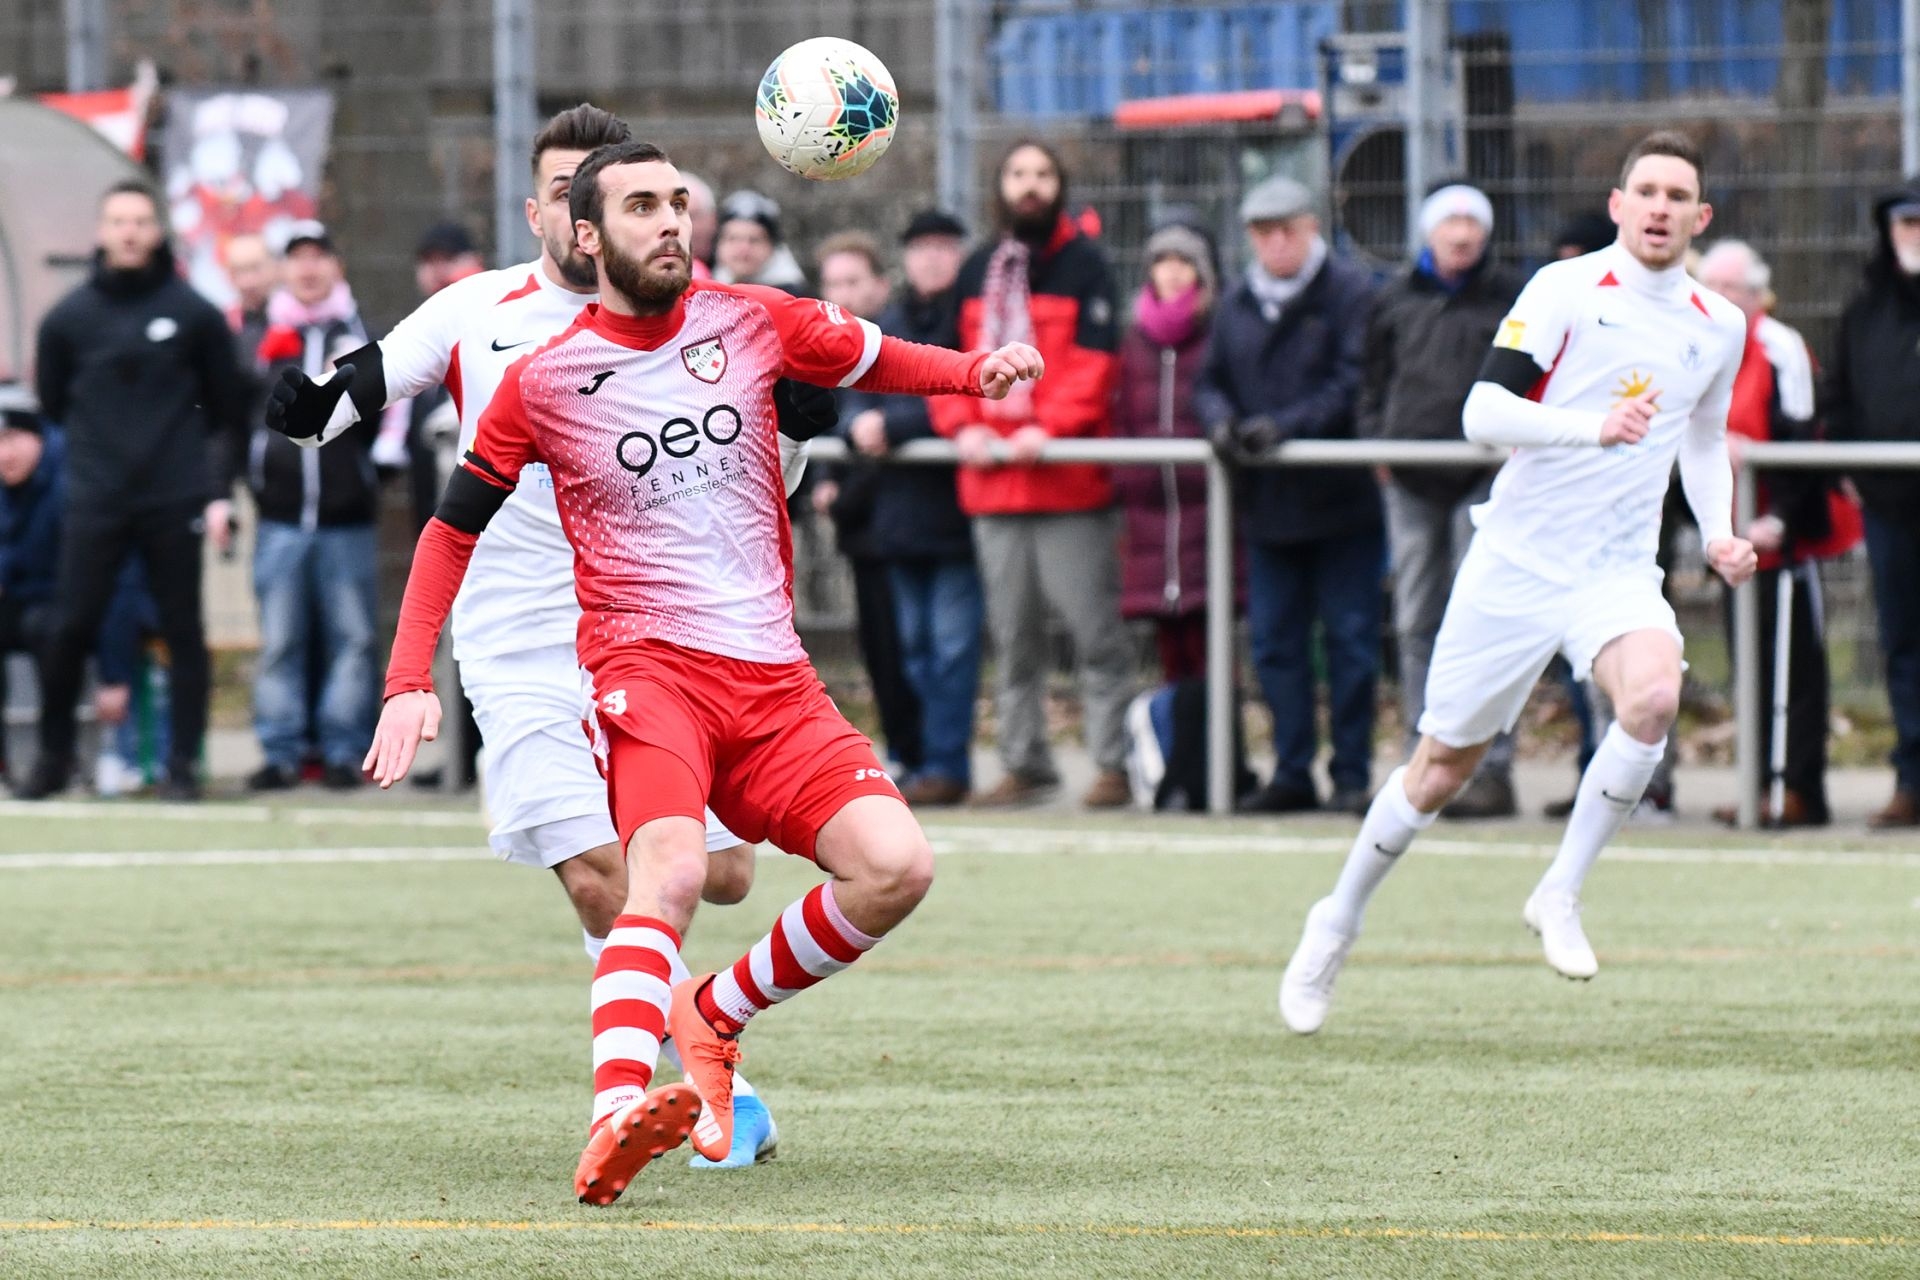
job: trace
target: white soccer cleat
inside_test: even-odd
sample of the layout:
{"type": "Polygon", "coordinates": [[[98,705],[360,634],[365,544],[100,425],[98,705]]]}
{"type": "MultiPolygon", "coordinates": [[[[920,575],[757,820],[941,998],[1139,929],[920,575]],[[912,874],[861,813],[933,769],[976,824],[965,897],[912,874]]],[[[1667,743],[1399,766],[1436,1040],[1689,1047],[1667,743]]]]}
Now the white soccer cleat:
{"type": "Polygon", "coordinates": [[[1283,975],[1279,990],[1279,1007],[1282,1018],[1290,1029],[1299,1034],[1311,1034],[1318,1031],[1324,1022],[1331,1004],[1334,985],[1358,933],[1342,933],[1328,919],[1332,908],[1331,899],[1322,899],[1311,908],[1306,919],[1302,937],[1283,975]]]}
{"type": "Polygon", "coordinates": [[[1587,980],[1597,975],[1597,959],[1584,933],[1580,918],[1581,904],[1577,896],[1565,891],[1537,890],[1526,902],[1523,912],[1525,924],[1541,938],[1546,959],[1550,966],[1568,979],[1587,980]]]}

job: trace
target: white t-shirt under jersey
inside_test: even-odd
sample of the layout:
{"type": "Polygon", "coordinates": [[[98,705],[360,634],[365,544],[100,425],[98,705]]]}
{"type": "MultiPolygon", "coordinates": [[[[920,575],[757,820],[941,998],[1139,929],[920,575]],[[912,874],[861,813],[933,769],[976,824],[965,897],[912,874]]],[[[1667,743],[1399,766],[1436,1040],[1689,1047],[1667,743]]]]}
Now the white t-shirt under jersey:
{"type": "Polygon", "coordinates": [[[1554,582],[1577,583],[1598,574],[1654,567],[1663,503],[1677,456],[1688,431],[1720,437],[1744,346],[1746,326],[1738,307],[1693,282],[1680,268],[1652,272],[1617,244],[1595,253],[1547,265],[1532,278],[1501,326],[1494,345],[1523,352],[1544,372],[1528,397],[1544,405],[1592,414],[1596,441],[1600,419],[1620,400],[1647,391],[1658,392],[1658,408],[1647,435],[1635,445],[1518,448],[1499,473],[1487,502],[1473,509],[1477,538],[1498,555],[1554,582]]]}
{"type": "MultiPolygon", "coordinates": [[[[428,298],[380,342],[389,398],[419,394],[445,381],[459,410],[461,452],[472,446],[480,416],[491,401],[508,366],[567,329],[595,295],[571,292],[551,282],[537,262],[468,276],[428,298]]],[[[523,470],[518,487],[480,537],[451,617],[455,658],[465,661],[574,643],[580,611],[573,578],[573,552],[561,528],[551,479],[545,465],[533,464],[523,470]]]]}

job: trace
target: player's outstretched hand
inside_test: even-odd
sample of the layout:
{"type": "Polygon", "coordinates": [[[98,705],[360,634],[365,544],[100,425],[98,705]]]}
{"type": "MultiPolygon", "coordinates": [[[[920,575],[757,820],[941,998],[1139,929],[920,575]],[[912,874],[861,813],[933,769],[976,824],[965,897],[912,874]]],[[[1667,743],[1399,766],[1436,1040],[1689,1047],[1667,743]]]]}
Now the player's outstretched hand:
{"type": "Polygon", "coordinates": [[[270,391],[265,410],[266,425],[273,430],[296,441],[314,440],[323,433],[339,401],[350,389],[355,371],[353,364],[343,364],[336,368],[332,377],[323,383],[312,380],[297,366],[288,366],[270,391]]]}
{"type": "Polygon", "coordinates": [[[397,694],[387,700],[383,708],[370,750],[363,764],[363,772],[384,790],[406,777],[421,742],[436,740],[443,711],[435,693],[422,690],[397,694]]]}
{"type": "Polygon", "coordinates": [[[1650,392],[1622,400],[1611,409],[1603,421],[1599,443],[1604,447],[1619,444],[1635,444],[1645,437],[1657,410],[1658,392],[1650,392]]]}
{"type": "Polygon", "coordinates": [[[1004,399],[1016,381],[1040,379],[1044,372],[1044,362],[1038,350],[1028,344],[1014,343],[1004,346],[989,354],[981,368],[980,381],[984,397],[993,400],[1004,399]]]}
{"type": "Polygon", "coordinates": [[[1740,537],[1716,538],[1704,547],[1708,564],[1729,586],[1738,587],[1752,578],[1757,569],[1757,553],[1752,543],[1740,537]]]}

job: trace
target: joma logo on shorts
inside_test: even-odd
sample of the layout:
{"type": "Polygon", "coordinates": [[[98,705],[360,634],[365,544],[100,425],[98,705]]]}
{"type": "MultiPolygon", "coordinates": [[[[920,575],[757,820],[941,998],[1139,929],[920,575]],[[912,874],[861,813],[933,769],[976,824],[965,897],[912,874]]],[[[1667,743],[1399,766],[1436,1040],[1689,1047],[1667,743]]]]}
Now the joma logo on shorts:
{"type": "Polygon", "coordinates": [[[646,476],[663,455],[676,461],[691,458],[707,443],[722,447],[730,445],[739,438],[743,425],[742,414],[731,405],[720,404],[708,409],[699,424],[684,416],[670,419],[655,431],[637,430],[622,436],[615,447],[618,464],[637,476],[646,476]]]}
{"type": "Polygon", "coordinates": [[[863,768],[855,769],[853,779],[856,783],[872,780],[883,780],[892,783],[890,776],[885,770],[877,768],[863,768]]]}

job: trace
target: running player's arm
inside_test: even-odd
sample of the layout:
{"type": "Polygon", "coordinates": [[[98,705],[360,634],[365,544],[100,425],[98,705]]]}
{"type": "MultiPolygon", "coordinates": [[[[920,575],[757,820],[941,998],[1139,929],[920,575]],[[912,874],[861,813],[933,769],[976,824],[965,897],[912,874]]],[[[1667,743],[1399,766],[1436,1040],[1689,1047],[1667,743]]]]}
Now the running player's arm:
{"type": "Polygon", "coordinates": [[[481,532],[514,490],[522,467],[534,459],[534,443],[520,392],[520,375],[528,356],[509,369],[479,423],[475,441],[419,539],[407,581],[384,689],[385,703],[363,770],[384,789],[404,778],[421,743],[436,738],[441,715],[430,672],[438,642],[481,532]]]}
{"type": "Polygon", "coordinates": [[[1731,352],[1690,415],[1678,452],[1678,467],[1685,496],[1697,522],[1704,547],[1734,536],[1732,521],[1734,491],[1732,469],[1726,441],[1726,421],[1731,402],[1733,385],[1741,362],[1741,344],[1734,343],[1731,352]]]}
{"type": "Polygon", "coordinates": [[[431,296],[383,338],[338,357],[335,370],[310,380],[295,366],[270,391],[266,424],[303,447],[322,447],[362,421],[375,422],[388,404],[416,395],[446,381],[456,347],[476,305],[476,293],[498,286],[488,273],[455,283],[431,296]],[[353,370],[344,386],[332,386],[348,367],[353,370]]]}
{"type": "Polygon", "coordinates": [[[876,393],[985,396],[997,353],[963,353],[883,335],[875,325],[824,302],[793,297],[777,289],[758,286],[732,286],[733,290],[762,303],[771,317],[783,348],[784,376],[818,386],[853,387],[876,393]]]}
{"type": "Polygon", "coordinates": [[[1536,274],[1522,292],[1497,333],[1495,341],[1464,404],[1462,423],[1465,438],[1480,443],[1512,447],[1600,445],[1604,414],[1546,405],[1535,399],[1569,339],[1571,308],[1564,297],[1565,286],[1550,267],[1536,274]]]}

